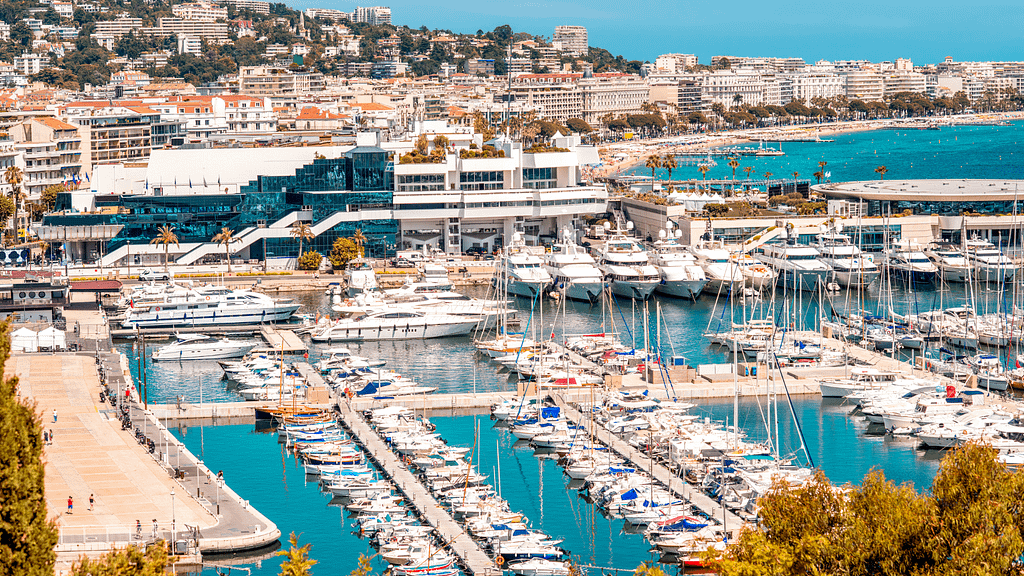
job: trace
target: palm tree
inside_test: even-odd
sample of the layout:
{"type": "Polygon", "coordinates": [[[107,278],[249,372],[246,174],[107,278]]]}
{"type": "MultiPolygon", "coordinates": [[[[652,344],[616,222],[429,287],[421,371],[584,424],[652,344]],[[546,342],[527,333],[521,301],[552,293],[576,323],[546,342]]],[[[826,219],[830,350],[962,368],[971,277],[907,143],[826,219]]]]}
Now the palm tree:
{"type": "Polygon", "coordinates": [[[816,178],[817,184],[820,184],[822,179],[824,176],[824,172],[822,171],[818,171],[813,173],[813,176],[816,178]]]}
{"type": "Polygon", "coordinates": [[[799,177],[799,172],[795,171],[792,173],[794,181],[799,177]]]}
{"type": "MultiPolygon", "coordinates": [[[[821,178],[824,178],[824,172],[825,174],[824,168],[828,165],[827,161],[820,161],[818,162],[819,170],[820,170],[822,174],[821,178]]],[[[819,182],[820,184],[820,179],[819,182]]]]}
{"type": "Polygon", "coordinates": [[[298,222],[294,224],[290,233],[292,237],[298,240],[299,244],[299,258],[301,258],[303,254],[303,242],[306,240],[310,240],[315,237],[308,223],[298,222]]]}
{"type": "Polygon", "coordinates": [[[884,177],[888,170],[886,166],[882,165],[873,170],[875,171],[874,172],[879,174],[881,178],[882,181],[884,181],[884,177]]]}
{"type": "Polygon", "coordinates": [[[180,247],[178,238],[174,232],[174,227],[167,225],[158,227],[158,235],[151,240],[150,244],[163,244],[165,248],[165,271],[169,273],[169,245],[174,244],[180,247]]]}
{"type": "Polygon", "coordinates": [[[20,187],[23,181],[23,173],[21,169],[15,166],[9,166],[4,173],[4,177],[6,181],[11,187],[11,198],[14,203],[13,221],[14,231],[14,241],[16,244],[18,236],[17,234],[18,226],[18,206],[21,195],[20,187]]]}
{"type": "Polygon", "coordinates": [[[672,180],[672,172],[678,165],[674,154],[666,154],[661,161],[661,166],[667,170],[668,174],[668,180],[672,180]]]}
{"type": "Polygon", "coordinates": [[[734,194],[735,188],[736,170],[740,165],[737,157],[729,157],[728,165],[732,170],[732,188],[734,194]]]}
{"type": "Polygon", "coordinates": [[[240,240],[233,236],[233,231],[228,227],[223,227],[221,232],[213,237],[212,240],[217,243],[224,245],[227,265],[227,273],[231,274],[230,263],[230,244],[240,240]]]}
{"type": "Polygon", "coordinates": [[[764,177],[765,177],[766,182],[770,182],[771,178],[773,175],[774,174],[770,172],[766,172],[764,177]]]}
{"type": "Polygon", "coordinates": [[[645,163],[646,167],[651,169],[652,173],[652,191],[655,178],[655,173],[656,169],[662,167],[662,163],[660,157],[653,155],[648,157],[645,163]]]}
{"type": "Polygon", "coordinates": [[[710,166],[709,166],[705,164],[701,164],[698,168],[698,169],[702,175],[702,179],[704,180],[705,184],[705,190],[706,188],[706,175],[709,170],[710,170],[710,166]]]}
{"type": "Polygon", "coordinates": [[[364,253],[363,247],[367,239],[363,234],[360,229],[356,229],[351,239],[356,243],[360,257],[363,257],[364,253]]]}
{"type": "Polygon", "coordinates": [[[746,174],[748,180],[750,179],[750,175],[754,169],[752,166],[748,166],[743,169],[746,174]]]}

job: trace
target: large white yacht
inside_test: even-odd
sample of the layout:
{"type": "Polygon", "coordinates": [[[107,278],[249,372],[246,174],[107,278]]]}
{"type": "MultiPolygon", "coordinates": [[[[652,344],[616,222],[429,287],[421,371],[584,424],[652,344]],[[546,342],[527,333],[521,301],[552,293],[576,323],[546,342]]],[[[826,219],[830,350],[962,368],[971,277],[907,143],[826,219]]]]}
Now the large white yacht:
{"type": "Polygon", "coordinates": [[[756,260],[750,254],[743,252],[731,254],[731,260],[739,269],[744,281],[744,285],[750,288],[760,291],[774,288],[775,282],[777,275],[770,267],[756,260]]]}
{"type": "Polygon", "coordinates": [[[244,289],[235,289],[219,286],[195,288],[178,287],[152,297],[141,297],[131,301],[121,324],[122,328],[135,328],[232,325],[277,322],[288,320],[300,306],[289,299],[275,299],[263,294],[244,289]]]}
{"type": "Polygon", "coordinates": [[[829,231],[818,235],[816,247],[820,254],[819,259],[832,269],[835,281],[841,286],[847,287],[867,286],[880,276],[880,271],[872,256],[863,254],[859,247],[853,244],[850,237],[837,231],[829,231]]]}
{"type": "Polygon", "coordinates": [[[319,342],[368,341],[422,339],[467,335],[479,322],[480,317],[470,317],[447,314],[438,314],[397,307],[383,309],[336,320],[312,333],[311,340],[319,342]]]}
{"type": "Polygon", "coordinates": [[[1016,270],[1016,265],[993,244],[985,240],[975,237],[965,242],[967,260],[971,267],[976,278],[980,281],[995,283],[1001,283],[1009,281],[1014,277],[1016,270]]]}
{"type": "Polygon", "coordinates": [[[971,267],[965,255],[953,244],[935,242],[931,244],[924,250],[924,254],[934,263],[942,280],[946,282],[967,282],[971,277],[971,267]]]}
{"type": "Polygon", "coordinates": [[[736,262],[732,261],[730,253],[720,241],[710,240],[700,240],[696,245],[690,248],[690,252],[694,255],[698,264],[704,271],[708,281],[704,289],[707,293],[718,294],[728,294],[735,287],[740,288],[744,283],[744,278],[742,272],[736,262]]]}
{"type": "Polygon", "coordinates": [[[508,294],[532,298],[537,297],[552,281],[551,276],[543,266],[543,260],[526,245],[519,232],[513,234],[512,241],[502,252],[500,259],[496,267],[496,274],[493,281],[497,287],[506,289],[508,294]]]}
{"type": "Polygon", "coordinates": [[[162,347],[155,351],[150,358],[155,361],[169,361],[223,359],[238,358],[243,356],[256,345],[253,343],[223,339],[214,339],[209,336],[201,334],[191,334],[187,335],[179,335],[177,340],[173,343],[162,347]]]}
{"type": "Polygon", "coordinates": [[[794,239],[787,234],[787,238],[784,243],[774,244],[764,244],[759,249],[758,259],[772,268],[779,276],[778,285],[787,289],[807,290],[811,291],[816,290],[819,285],[827,281],[832,271],[829,267],[818,258],[820,254],[814,247],[796,244],[794,239]]]}
{"type": "Polygon", "coordinates": [[[938,269],[924,253],[909,246],[892,250],[888,256],[888,265],[894,274],[905,281],[917,284],[925,284],[932,283],[937,277],[938,269]]]}
{"type": "MultiPolygon", "coordinates": [[[[637,241],[627,237],[620,231],[612,231],[606,242],[601,254],[600,267],[613,293],[624,297],[644,300],[648,298],[659,284],[661,279],[658,269],[649,263],[647,253],[637,241]]],[[[632,229],[631,222],[626,229],[632,229]]]]}
{"type": "Polygon", "coordinates": [[[591,302],[599,300],[603,285],[603,273],[597,268],[594,258],[588,254],[586,250],[576,244],[573,238],[573,233],[569,228],[562,231],[562,241],[551,246],[551,251],[545,256],[544,267],[553,279],[553,288],[570,299],[591,302]]]}
{"type": "Polygon", "coordinates": [[[655,241],[652,261],[659,271],[661,280],[656,289],[657,293],[673,296],[693,299],[697,298],[708,282],[708,278],[692,253],[672,239],[655,241]]]}
{"type": "Polygon", "coordinates": [[[373,290],[377,288],[376,273],[369,261],[360,258],[349,262],[344,274],[348,296],[354,296],[360,293],[373,290]]]}

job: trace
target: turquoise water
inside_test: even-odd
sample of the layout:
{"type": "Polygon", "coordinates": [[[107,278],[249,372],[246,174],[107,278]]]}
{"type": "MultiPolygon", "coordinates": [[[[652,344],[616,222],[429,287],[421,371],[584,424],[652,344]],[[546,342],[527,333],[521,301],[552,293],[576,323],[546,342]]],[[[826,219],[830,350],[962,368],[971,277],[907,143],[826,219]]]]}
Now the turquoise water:
{"type": "MultiPolygon", "coordinates": [[[[833,182],[879,179],[874,169],[882,164],[888,168],[887,179],[944,178],[997,178],[1024,179],[1024,152],[1020,146],[1024,139],[1024,122],[1014,122],[1011,126],[943,127],[937,131],[923,130],[901,131],[884,130],[836,135],[832,143],[782,143],[782,149],[787,155],[776,157],[741,156],[736,174],[737,179],[746,178],[744,167],[753,167],[752,179],[761,179],[768,170],[773,174],[773,179],[792,178],[793,172],[798,172],[801,178],[813,179],[812,173],[819,171],[818,162],[825,161],[833,182]]],[[[707,179],[732,178],[732,171],[725,158],[716,158],[717,165],[708,172],[707,179]]],[[[672,170],[673,179],[701,179],[697,166],[681,167],[672,170]]],[[[650,169],[640,166],[629,169],[629,173],[650,176],[650,169]]],[[[658,178],[668,178],[667,170],[657,170],[658,178]]],[[[779,143],[766,142],[767,147],[779,148],[779,143]]],[[[757,147],[756,143],[743,146],[757,147]]]]}
{"type": "MultiPolygon", "coordinates": [[[[278,524],[285,535],[294,530],[314,546],[311,555],[319,561],[315,574],[346,574],[354,568],[359,553],[372,554],[372,548],[352,534],[352,521],[310,482],[272,434],[256,433],[251,426],[190,428],[179,433],[182,440],[214,470],[223,470],[231,487],[278,524]]],[[[882,163],[889,168],[888,178],[1024,178],[1024,165],[1018,161],[1017,143],[1023,123],[1008,127],[945,128],[941,131],[873,132],[837,136],[834,143],[784,144],[785,158],[741,158],[741,166],[753,165],[758,176],[768,169],[780,177],[796,170],[806,177],[816,170],[818,160],[826,160],[833,180],[875,179],[874,168],[882,163]]],[[[652,557],[642,537],[624,532],[623,522],[608,520],[566,486],[567,481],[553,460],[536,458],[530,448],[513,445],[514,439],[483,417],[434,418],[440,433],[454,445],[473,446],[475,421],[480,423],[480,471],[494,476],[500,461],[502,494],[514,508],[526,514],[537,527],[565,540],[564,547],[585,564],[629,569],[652,557]]],[[[883,468],[889,478],[927,489],[938,467],[939,453],[917,450],[911,442],[875,434],[862,422],[847,418],[848,406],[813,397],[793,399],[793,411],[802,426],[808,455],[835,483],[857,482],[873,467],[883,468]]],[[[369,343],[350,346],[356,354],[387,360],[389,366],[443,392],[514,390],[514,380],[491,363],[476,356],[470,337],[443,340],[369,343]]],[[[726,350],[708,345],[702,334],[751,315],[762,315],[764,303],[748,302],[733,307],[706,297],[696,302],[661,298],[663,319],[661,346],[665,354],[684,356],[691,365],[727,360],[726,350]]],[[[609,311],[572,301],[560,312],[545,304],[543,323],[537,310],[527,326],[531,303],[520,299],[517,303],[526,330],[535,334],[617,331],[623,341],[643,346],[643,313],[630,301],[621,301],[609,311]]],[[[238,400],[215,363],[149,364],[150,401],[163,402],[183,395],[186,402],[199,402],[201,389],[203,402],[238,400]]],[[[780,293],[773,317],[812,328],[818,315],[817,296],[805,293],[785,304],[780,293]],[[799,312],[782,315],[784,308],[799,312]]],[[[741,400],[739,425],[751,440],[765,439],[764,399],[741,400]]],[[[941,296],[935,290],[895,290],[892,308],[902,312],[936,308],[941,296]]],[[[788,403],[779,403],[782,452],[806,461],[788,403]]],[[[880,311],[878,287],[871,287],[859,302],[856,294],[840,292],[825,305],[840,310],[880,311]]],[[[693,411],[719,421],[732,420],[732,401],[701,402],[693,411]]],[[[326,311],[329,305],[321,292],[296,294],[307,312],[326,311]]],[[[248,565],[258,575],[277,574],[279,559],[267,558],[248,565]]],[[[1000,295],[987,291],[978,300],[979,311],[995,311],[1000,295]]],[[[943,305],[954,305],[967,299],[961,288],[941,294],[943,305]]],[[[732,172],[722,161],[707,177],[727,177],[732,172]]],[[[695,168],[678,168],[672,176],[700,177],[695,168]]],[[[128,341],[117,346],[133,360],[138,354],[128,341]]],[[[652,320],[649,333],[656,343],[656,326],[652,320]]],[[[312,346],[311,361],[317,358],[320,346],[312,346]]],[[[137,377],[137,362],[131,361],[133,375],[137,377]]]]}

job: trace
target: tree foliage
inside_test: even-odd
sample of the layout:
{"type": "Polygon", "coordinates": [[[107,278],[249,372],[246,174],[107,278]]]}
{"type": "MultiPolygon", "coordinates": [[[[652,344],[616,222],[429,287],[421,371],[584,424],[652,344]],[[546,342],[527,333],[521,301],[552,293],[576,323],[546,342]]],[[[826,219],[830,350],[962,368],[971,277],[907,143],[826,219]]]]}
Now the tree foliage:
{"type": "MultiPolygon", "coordinates": [[[[0,564],[4,573],[31,576],[51,576],[54,572],[55,555],[54,548],[57,543],[58,534],[54,523],[47,519],[42,451],[42,430],[40,418],[34,407],[23,402],[17,395],[18,377],[0,378],[0,564]]],[[[10,354],[9,322],[0,323],[0,375],[10,354]]]]}
{"type": "Polygon", "coordinates": [[[13,216],[15,209],[14,203],[8,196],[0,196],[0,222],[5,222],[13,216]]]}
{"type": "Polygon", "coordinates": [[[40,202],[45,212],[53,211],[55,204],[56,206],[57,195],[66,191],[64,184],[56,184],[58,185],[47,186],[41,193],[40,198],[40,202]]]}
{"type": "Polygon", "coordinates": [[[945,456],[930,493],[919,493],[909,484],[896,485],[877,469],[867,474],[861,486],[834,487],[821,471],[804,487],[793,489],[778,481],[760,503],[761,529],[746,528],[737,543],[715,558],[715,570],[724,576],[811,574],[864,576],[895,575],[1020,574],[1018,560],[1024,552],[1024,473],[1010,472],[997,459],[998,451],[987,445],[971,442],[945,456]]]}
{"type": "Polygon", "coordinates": [[[160,543],[150,546],[145,552],[134,546],[129,546],[123,549],[115,550],[96,560],[90,560],[84,556],[81,562],[73,567],[71,576],[163,576],[169,563],[174,563],[168,556],[166,547],[160,543]]]}
{"type": "Polygon", "coordinates": [[[298,260],[298,266],[300,270],[318,270],[324,257],[319,252],[315,251],[308,251],[303,253],[298,260]]]}
{"type": "Polygon", "coordinates": [[[289,538],[290,548],[286,550],[281,550],[276,553],[279,557],[284,555],[285,559],[281,564],[280,576],[308,576],[312,573],[311,569],[318,561],[309,558],[309,551],[313,545],[308,543],[300,547],[298,544],[298,538],[293,531],[289,538]]]}
{"type": "Polygon", "coordinates": [[[574,132],[581,134],[591,133],[594,129],[585,121],[579,118],[571,118],[566,121],[567,127],[574,132]]]}
{"type": "Polygon", "coordinates": [[[359,248],[351,238],[337,238],[333,244],[328,258],[333,268],[337,270],[343,269],[347,266],[348,262],[359,256],[359,248]]]}

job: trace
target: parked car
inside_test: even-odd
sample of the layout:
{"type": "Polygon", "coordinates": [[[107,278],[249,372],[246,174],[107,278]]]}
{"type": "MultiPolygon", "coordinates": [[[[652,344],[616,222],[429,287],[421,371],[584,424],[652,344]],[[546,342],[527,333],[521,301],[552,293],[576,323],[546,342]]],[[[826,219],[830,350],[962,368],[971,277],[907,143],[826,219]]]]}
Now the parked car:
{"type": "Polygon", "coordinates": [[[392,266],[396,268],[411,268],[415,267],[414,263],[407,259],[403,258],[397,258],[392,261],[392,266]]]}
{"type": "Polygon", "coordinates": [[[151,269],[144,269],[139,275],[139,281],[167,281],[171,279],[172,275],[165,271],[159,271],[151,269]]]}
{"type": "Polygon", "coordinates": [[[484,254],[485,252],[483,248],[478,246],[467,248],[464,252],[465,255],[470,256],[478,256],[484,254]]]}

